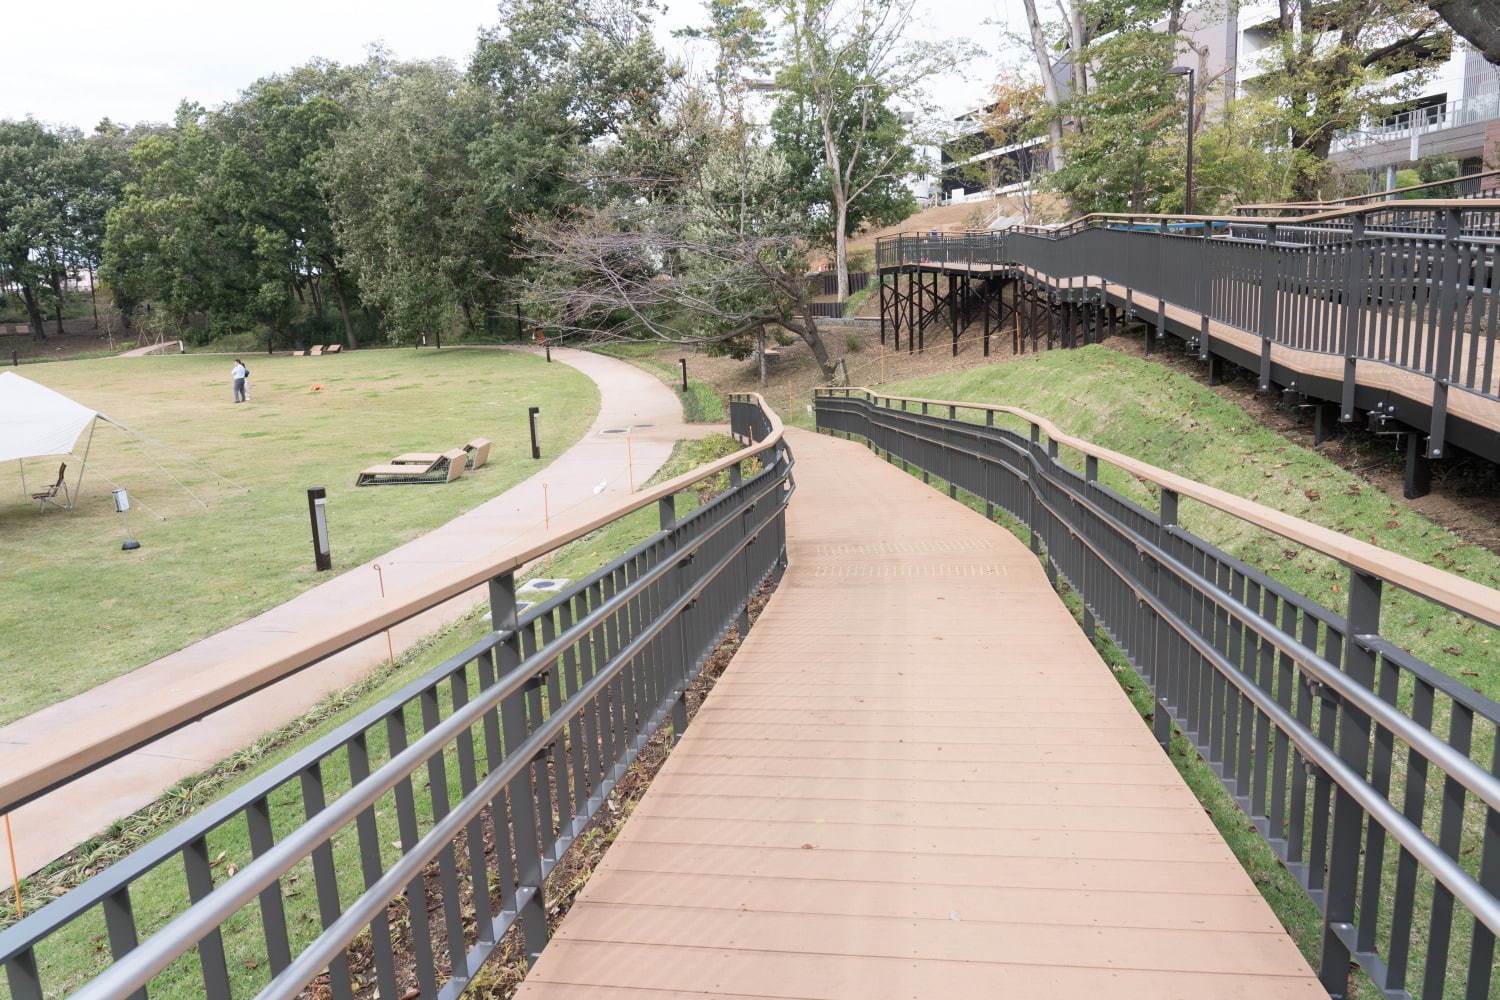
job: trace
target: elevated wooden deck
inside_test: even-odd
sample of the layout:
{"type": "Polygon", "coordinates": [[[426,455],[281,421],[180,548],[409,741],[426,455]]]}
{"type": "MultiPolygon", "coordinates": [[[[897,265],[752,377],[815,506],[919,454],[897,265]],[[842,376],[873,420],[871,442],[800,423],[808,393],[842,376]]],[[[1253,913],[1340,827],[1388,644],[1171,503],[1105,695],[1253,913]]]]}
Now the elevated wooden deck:
{"type": "Polygon", "coordinates": [[[800,486],[789,513],[789,568],[780,588],[519,992],[525,1000],[618,997],[944,998],[1325,997],[1307,965],[1052,589],[1034,557],[1006,531],[849,442],[789,430],[800,486]]]}

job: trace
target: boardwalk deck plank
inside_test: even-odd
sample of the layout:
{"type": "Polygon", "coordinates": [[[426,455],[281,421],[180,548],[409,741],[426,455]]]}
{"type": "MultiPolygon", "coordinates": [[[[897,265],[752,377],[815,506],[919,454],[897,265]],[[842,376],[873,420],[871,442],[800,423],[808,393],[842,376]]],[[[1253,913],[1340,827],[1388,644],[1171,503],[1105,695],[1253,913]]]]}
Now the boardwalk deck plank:
{"type": "Polygon", "coordinates": [[[524,1000],[579,1000],[603,996],[843,998],[948,997],[1321,997],[1311,972],[1111,674],[1053,593],[1035,557],[1008,533],[850,443],[794,432],[799,490],[789,514],[789,570],[772,600],[520,990],[524,1000]]]}

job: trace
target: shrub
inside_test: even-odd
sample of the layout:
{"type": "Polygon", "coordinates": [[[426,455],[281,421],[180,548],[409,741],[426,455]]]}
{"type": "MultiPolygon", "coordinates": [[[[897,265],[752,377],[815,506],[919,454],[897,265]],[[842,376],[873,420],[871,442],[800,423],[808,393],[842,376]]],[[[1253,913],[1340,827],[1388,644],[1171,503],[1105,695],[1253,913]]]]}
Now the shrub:
{"type": "Polygon", "coordinates": [[[844,335],[844,343],[845,353],[857,353],[861,351],[863,347],[863,340],[859,334],[854,332],[849,332],[844,335]]]}

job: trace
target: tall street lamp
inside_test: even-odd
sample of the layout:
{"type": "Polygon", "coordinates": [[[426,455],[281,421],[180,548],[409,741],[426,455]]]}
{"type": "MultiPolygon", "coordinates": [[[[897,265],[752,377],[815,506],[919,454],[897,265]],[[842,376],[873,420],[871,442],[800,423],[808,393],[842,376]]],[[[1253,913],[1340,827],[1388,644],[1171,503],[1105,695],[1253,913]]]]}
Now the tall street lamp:
{"type": "Polygon", "coordinates": [[[1166,75],[1179,76],[1186,76],[1188,81],[1186,160],[1185,215],[1192,216],[1194,212],[1194,181],[1193,177],[1194,161],[1193,151],[1195,122],[1195,71],[1192,67],[1178,66],[1168,70],[1166,75]]]}

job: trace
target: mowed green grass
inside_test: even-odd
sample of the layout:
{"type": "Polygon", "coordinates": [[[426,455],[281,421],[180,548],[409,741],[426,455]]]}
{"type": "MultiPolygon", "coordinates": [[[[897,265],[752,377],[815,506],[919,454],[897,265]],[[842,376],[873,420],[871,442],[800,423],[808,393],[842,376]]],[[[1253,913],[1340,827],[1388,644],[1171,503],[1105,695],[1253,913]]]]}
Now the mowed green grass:
{"type": "MultiPolygon", "coordinates": [[[[1049,419],[1067,433],[1491,587],[1500,587],[1500,557],[1451,533],[1314,451],[1292,443],[1196,381],[1158,365],[1098,345],[884,386],[885,394],[1010,405],[1049,419]]],[[[1490,698],[1500,697],[1500,643],[1495,630],[1390,586],[1386,587],[1382,608],[1382,634],[1490,698]]],[[[1341,614],[1347,606],[1348,570],[1337,562],[1184,497],[1181,508],[1182,525],[1217,546],[1341,614]]],[[[1100,481],[1153,511],[1159,506],[1156,490],[1101,462],[1100,481]]],[[[1064,447],[1059,456],[1075,469],[1083,469],[1082,456],[1064,447]]],[[[982,420],[982,416],[959,411],[963,419],[982,420]]]]}
{"type": "MultiPolygon", "coordinates": [[[[1011,405],[1050,419],[1066,432],[1491,586],[1500,583],[1500,559],[1486,549],[1466,542],[1310,450],[1292,444],[1190,378],[1099,346],[885,386],[890,394],[1011,405]]],[[[1309,963],[1318,963],[1323,933],[1320,913],[1194,748],[1174,729],[1170,758],[1309,963]]],[[[1382,604],[1381,634],[1492,698],[1500,694],[1500,660],[1496,631],[1387,585],[1382,604]]],[[[1347,568],[1184,498],[1181,513],[1185,527],[1341,614],[1347,603],[1347,568]]],[[[1470,875],[1477,878],[1487,827],[1486,808],[1471,795],[1464,805],[1456,855],[1470,875]]],[[[1155,711],[1150,690],[1115,645],[1101,633],[1094,642],[1144,719],[1155,711]]],[[[1440,768],[1428,770],[1422,827],[1432,841],[1448,836],[1450,794],[1440,768]]],[[[1422,873],[1416,881],[1411,970],[1424,968],[1434,895],[1433,878],[1422,873]]],[[[1473,922],[1460,907],[1447,957],[1447,997],[1462,994],[1473,922]]],[[[1384,849],[1377,949],[1386,952],[1399,852],[1389,838],[1384,849]]],[[[1153,489],[1101,463],[1100,480],[1151,510],[1160,502],[1153,489]]],[[[1404,802],[1408,777],[1406,746],[1397,740],[1391,767],[1390,802],[1404,802]]],[[[1439,738],[1453,739],[1453,714],[1441,699],[1431,728],[1439,738]]],[[[1473,757],[1483,768],[1491,767],[1489,738],[1476,736],[1473,757]]],[[[1374,987],[1356,971],[1350,995],[1375,995],[1374,987]]],[[[1063,597],[1077,617],[1083,613],[1078,597],[1064,586],[1063,597]]],[[[1063,447],[1061,459],[1081,470],[1082,455],[1063,447]]],[[[1398,705],[1411,710],[1410,684],[1397,693],[1398,705]]],[[[999,519],[1023,539],[1027,530],[1002,513],[999,519]]],[[[983,501],[962,492],[959,499],[982,511],[983,501]]],[[[1026,425],[1008,416],[999,422],[1020,431],[1026,425]]],[[[982,415],[960,411],[960,418],[983,421],[982,415]]]]}
{"type": "MultiPolygon", "coordinates": [[[[265,610],[328,578],[314,570],[305,490],[326,486],[334,571],[354,567],[467,511],[528,477],[582,436],[599,408],[596,386],[576,370],[520,353],[488,350],[379,350],[324,357],[245,357],[251,370],[252,402],[231,404],[228,357],[186,356],[80,361],[27,367],[25,375],[92,407],[158,443],[149,445],[100,422],[76,510],[42,513],[24,501],[16,462],[0,472],[0,724],[71,696],[265,610]],[[449,450],[477,436],[494,442],[487,466],[450,484],[355,489],[357,470],[403,452],[449,450]],[[127,486],[135,506],[129,520],[142,548],[121,552],[121,523],[110,502],[111,482],[127,486]],[[540,406],[541,462],[531,460],[526,407],[540,406]],[[209,468],[248,489],[237,490],[208,472],[209,468]]],[[[58,459],[27,461],[27,489],[34,490],[55,478],[58,459]]]]}
{"type": "MultiPolygon", "coordinates": [[[[487,635],[492,630],[480,607],[399,657],[396,665],[332,696],[288,726],[199,775],[184,780],[152,804],[116,825],[115,835],[95,838],[23,884],[28,914],[227,793],[277,765],[487,635]]],[[[38,946],[37,955],[46,997],[64,996],[110,964],[109,950],[97,946],[106,933],[101,912],[97,907],[38,946]]],[[[654,503],[560,549],[554,557],[524,574],[578,580],[658,532],[660,518],[654,503]]],[[[233,914],[222,930],[235,996],[251,994],[270,980],[259,911],[253,904],[233,914]]],[[[143,876],[131,886],[133,912],[143,938],[187,908],[180,866],[167,863],[143,876]]],[[[319,930],[312,864],[306,859],[281,880],[294,951],[305,947],[319,930]]],[[[678,442],[668,462],[649,482],[662,482],[736,451],[741,446],[726,434],[678,442]]],[[[216,885],[253,858],[245,822],[232,820],[208,834],[216,885]]],[[[357,830],[350,825],[332,838],[340,900],[350,902],[364,891],[357,830]]],[[[190,952],[151,982],[152,997],[190,998],[203,995],[197,954],[190,952]]],[[[292,780],[269,797],[278,828],[304,819],[299,784],[292,780]]],[[[728,472],[720,472],[677,497],[677,512],[682,518],[728,487],[728,472]]],[[[389,792],[375,812],[383,834],[377,841],[386,867],[401,854],[389,792]]],[[[347,751],[338,751],[323,764],[324,792],[332,801],[350,788],[347,751]]],[[[390,749],[385,727],[377,726],[369,732],[368,750],[374,767],[389,761],[390,749]]],[[[433,820],[433,798],[421,787],[414,800],[420,831],[426,833],[433,820]]],[[[405,713],[409,742],[423,734],[420,712],[405,713]]],[[[458,775],[460,763],[455,742],[442,755],[449,775],[458,775]]],[[[451,687],[439,688],[443,717],[452,713],[451,687]]],[[[474,663],[465,668],[470,692],[481,686],[474,663]]],[[[0,930],[14,923],[12,909],[0,903],[0,930]]],[[[462,792],[457,779],[449,787],[448,807],[456,806],[462,792]]],[[[754,460],[742,465],[747,479],[759,470],[754,460]]],[[[0,976],[0,1000],[11,996],[0,976]]],[[[480,759],[481,779],[488,766],[480,759]]]]}

